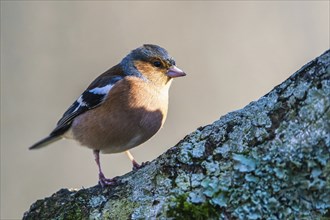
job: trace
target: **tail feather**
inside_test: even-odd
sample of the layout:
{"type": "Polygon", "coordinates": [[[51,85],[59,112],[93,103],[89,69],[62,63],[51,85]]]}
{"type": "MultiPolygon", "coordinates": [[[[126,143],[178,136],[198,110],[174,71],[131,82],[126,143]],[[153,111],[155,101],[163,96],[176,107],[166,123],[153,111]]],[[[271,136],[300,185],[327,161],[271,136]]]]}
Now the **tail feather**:
{"type": "Polygon", "coordinates": [[[30,147],[29,148],[30,150],[34,149],[38,149],[43,147],[60,139],[61,139],[61,136],[51,136],[51,135],[39,141],[30,147]]]}

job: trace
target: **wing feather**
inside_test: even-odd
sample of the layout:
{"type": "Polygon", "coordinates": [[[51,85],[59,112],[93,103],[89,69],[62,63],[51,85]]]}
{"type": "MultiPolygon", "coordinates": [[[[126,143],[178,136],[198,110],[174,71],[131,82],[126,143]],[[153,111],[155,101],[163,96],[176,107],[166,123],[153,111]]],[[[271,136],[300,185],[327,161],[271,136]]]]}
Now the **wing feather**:
{"type": "Polygon", "coordinates": [[[49,136],[32,145],[29,149],[37,149],[45,146],[55,141],[59,140],[64,133],[69,129],[74,119],[81,114],[87,111],[97,107],[102,103],[109,93],[112,87],[119,81],[123,79],[128,75],[124,73],[121,63],[111,68],[102,74],[94,80],[82,94],[65,112],[62,117],[58,122],[55,128],[50,134],[49,136]]]}
{"type": "Polygon", "coordinates": [[[50,136],[57,136],[62,134],[69,129],[71,125],[74,118],[83,113],[94,108],[98,107],[104,100],[107,96],[112,87],[120,80],[124,77],[115,75],[115,76],[108,77],[108,82],[102,82],[105,83],[102,87],[98,87],[90,88],[84,91],[80,97],[69,107],[62,117],[58,122],[56,128],[51,132],[50,136]]]}

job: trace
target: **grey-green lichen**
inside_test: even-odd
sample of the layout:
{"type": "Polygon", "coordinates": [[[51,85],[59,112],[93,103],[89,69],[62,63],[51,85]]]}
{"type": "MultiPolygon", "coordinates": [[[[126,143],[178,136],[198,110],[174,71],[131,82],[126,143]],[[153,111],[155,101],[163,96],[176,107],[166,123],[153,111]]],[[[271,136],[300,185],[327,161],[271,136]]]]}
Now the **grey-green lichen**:
{"type": "Polygon", "coordinates": [[[139,170],[117,178],[117,185],[109,188],[93,187],[76,191],[61,190],[50,197],[36,202],[31,207],[29,212],[25,213],[23,219],[172,219],[242,219],[320,219],[330,216],[330,60],[330,50],[320,57],[307,64],[280,85],[263,97],[240,110],[227,114],[212,124],[198,129],[158,158],[139,170]]]}
{"type": "MultiPolygon", "coordinates": [[[[207,140],[217,139],[219,129],[224,128],[227,132],[227,139],[220,137],[220,143],[212,143],[212,151],[201,164],[202,170],[198,177],[200,185],[194,180],[193,187],[189,188],[189,196],[186,201],[195,204],[203,204],[207,201],[216,208],[226,208],[227,216],[243,219],[277,219],[300,218],[315,219],[320,218],[330,209],[330,168],[330,77],[329,68],[318,69],[319,71],[326,70],[322,74],[318,73],[322,78],[312,76],[318,67],[307,68],[301,72],[301,78],[287,80],[284,88],[279,87],[257,101],[238,111],[230,113],[215,123],[215,132],[208,135],[207,140]],[[302,81],[305,76],[309,81],[302,81]]],[[[191,176],[188,171],[185,175],[181,172],[179,180],[185,180],[191,176]]],[[[177,185],[185,192],[189,183],[185,183],[185,188],[181,187],[183,182],[176,181],[177,185]]],[[[192,158],[179,161],[191,165],[194,158],[192,158]]],[[[180,148],[183,155],[189,155],[189,152],[182,152],[184,148],[180,148]]],[[[323,56],[329,57],[329,52],[323,56]]],[[[196,139],[195,135],[190,139],[196,139]]]]}

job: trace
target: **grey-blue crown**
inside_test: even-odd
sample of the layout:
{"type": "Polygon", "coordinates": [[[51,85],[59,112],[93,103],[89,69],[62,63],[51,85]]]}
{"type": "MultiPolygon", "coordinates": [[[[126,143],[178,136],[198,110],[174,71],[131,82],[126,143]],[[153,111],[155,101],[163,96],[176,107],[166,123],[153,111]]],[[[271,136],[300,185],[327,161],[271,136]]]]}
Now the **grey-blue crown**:
{"type": "Polygon", "coordinates": [[[131,54],[132,58],[136,60],[148,60],[151,58],[159,58],[167,61],[173,65],[175,65],[175,61],[174,60],[169,54],[166,49],[163,48],[157,45],[149,44],[144,44],[144,45],[132,51],[131,54]]]}

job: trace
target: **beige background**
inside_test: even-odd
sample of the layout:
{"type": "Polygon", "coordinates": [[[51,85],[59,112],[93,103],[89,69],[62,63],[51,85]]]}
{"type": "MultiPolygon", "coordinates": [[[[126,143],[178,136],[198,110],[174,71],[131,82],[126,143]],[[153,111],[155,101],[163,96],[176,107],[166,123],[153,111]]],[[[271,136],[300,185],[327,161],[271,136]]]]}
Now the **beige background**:
{"type": "MultiPolygon", "coordinates": [[[[62,114],[96,76],[121,60],[128,52],[144,43],[154,43],[165,47],[176,59],[178,66],[188,73],[187,77],[174,80],[170,94],[170,107],[168,119],[164,127],[153,139],[132,151],[139,162],[154,159],[175,144],[187,134],[200,126],[210,123],[226,113],[243,107],[250,102],[259,98],[288,77],[308,61],[319,55],[329,48],[329,1],[299,1],[213,2],[95,2],[63,2],[1,1],[1,219],[11,219],[20,218],[33,201],[50,195],[63,187],[74,188],[89,187],[97,184],[97,171],[91,150],[80,147],[72,141],[61,141],[41,150],[31,152],[27,150],[30,145],[50,132],[62,114]]],[[[132,167],[124,154],[102,155],[103,166],[107,176],[111,177],[129,172],[132,167]]]]}

